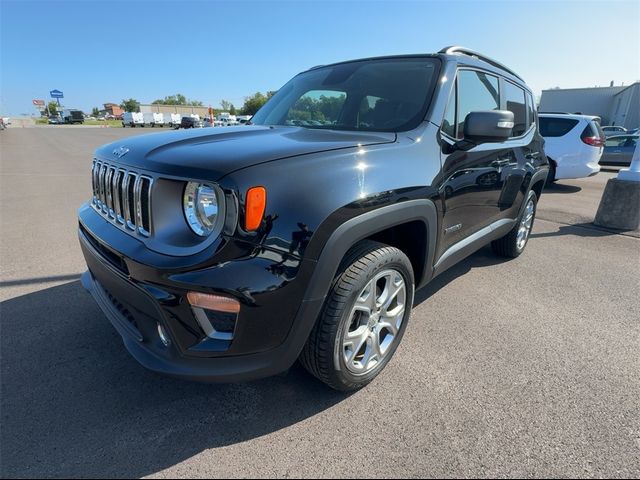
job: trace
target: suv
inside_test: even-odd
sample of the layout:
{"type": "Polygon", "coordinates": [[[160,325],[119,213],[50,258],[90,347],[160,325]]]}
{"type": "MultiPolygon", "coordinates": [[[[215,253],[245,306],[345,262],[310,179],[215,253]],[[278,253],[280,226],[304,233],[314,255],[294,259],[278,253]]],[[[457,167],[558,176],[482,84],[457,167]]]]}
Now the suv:
{"type": "Polygon", "coordinates": [[[355,390],[369,383],[389,363],[406,330],[416,289],[489,242],[498,255],[515,258],[525,250],[548,169],[531,91],[520,77],[495,61],[462,47],[448,47],[437,54],[379,57],[315,67],[294,77],[255,114],[250,126],[163,133],[124,139],[97,149],[92,167],[93,199],[79,209],[79,239],[88,268],[81,281],[122,337],[129,352],[145,367],[165,374],[202,381],[242,381],[281,373],[299,359],[309,372],[337,390],[355,390]]]}
{"type": "Polygon", "coordinates": [[[194,117],[188,116],[183,116],[179,125],[175,129],[181,129],[200,128],[204,127],[204,123],[199,119],[194,117]]]}
{"type": "Polygon", "coordinates": [[[595,175],[600,171],[599,160],[602,155],[605,142],[605,136],[599,123],[599,117],[576,114],[562,114],[540,113],[539,117],[540,131],[545,140],[545,151],[550,164],[547,182],[551,183],[561,179],[570,179],[588,177],[595,175]]]}

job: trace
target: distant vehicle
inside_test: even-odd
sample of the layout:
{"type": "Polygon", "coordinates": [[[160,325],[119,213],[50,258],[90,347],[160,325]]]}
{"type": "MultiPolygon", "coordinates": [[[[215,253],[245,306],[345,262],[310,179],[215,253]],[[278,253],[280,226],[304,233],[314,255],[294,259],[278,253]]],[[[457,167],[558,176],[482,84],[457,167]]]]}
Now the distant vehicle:
{"type": "Polygon", "coordinates": [[[84,123],[84,116],[82,111],[74,109],[64,109],[62,113],[62,118],[65,124],[80,124],[84,123]]]}
{"type": "Polygon", "coordinates": [[[217,115],[216,115],[215,119],[219,122],[220,122],[220,126],[235,126],[240,124],[237,119],[236,115],[232,115],[228,112],[222,112],[217,115]]]}
{"type": "Polygon", "coordinates": [[[550,165],[547,183],[551,183],[557,180],[588,177],[595,175],[600,171],[599,160],[603,153],[605,137],[601,127],[597,121],[598,117],[572,114],[539,114],[540,133],[545,139],[544,149],[550,165]]]}
{"type": "Polygon", "coordinates": [[[616,135],[623,135],[627,133],[627,132],[626,128],[619,126],[603,126],[602,129],[606,136],[606,137],[610,137],[616,135]]]}
{"type": "Polygon", "coordinates": [[[635,135],[639,133],[640,132],[640,128],[635,128],[630,130],[629,131],[628,129],[627,134],[631,135],[635,135]]]}
{"type": "Polygon", "coordinates": [[[57,115],[50,115],[48,118],[48,124],[60,124],[64,123],[61,117],[57,115]]]}
{"type": "Polygon", "coordinates": [[[251,121],[252,115],[241,115],[237,116],[237,121],[238,121],[240,125],[244,125],[251,121]]]}
{"type": "Polygon", "coordinates": [[[172,127],[176,127],[180,125],[181,121],[182,118],[180,114],[174,113],[163,113],[164,126],[165,125],[172,127]]]}
{"type": "Polygon", "coordinates": [[[139,112],[126,112],[123,114],[122,123],[123,127],[128,126],[134,128],[137,126],[144,127],[144,121],[143,114],[139,112]]]}
{"type": "Polygon", "coordinates": [[[605,143],[604,152],[599,163],[602,165],[607,164],[612,165],[630,166],[634,152],[637,146],[639,135],[620,135],[607,138],[605,143]]]}
{"type": "Polygon", "coordinates": [[[161,113],[154,112],[153,114],[154,122],[154,126],[157,125],[161,127],[163,127],[165,122],[164,119],[164,115],[165,114],[161,113]]]}
{"type": "Polygon", "coordinates": [[[159,126],[161,127],[164,126],[164,115],[161,113],[153,112],[146,112],[142,114],[143,116],[144,126],[148,125],[152,127],[159,126]]]}
{"type": "Polygon", "coordinates": [[[202,128],[205,126],[203,121],[195,116],[183,116],[179,126],[175,129],[180,128],[184,129],[195,128],[202,128]]]}
{"type": "Polygon", "coordinates": [[[2,122],[1,122],[5,127],[12,124],[11,123],[10,117],[3,117],[1,118],[2,122]]]}

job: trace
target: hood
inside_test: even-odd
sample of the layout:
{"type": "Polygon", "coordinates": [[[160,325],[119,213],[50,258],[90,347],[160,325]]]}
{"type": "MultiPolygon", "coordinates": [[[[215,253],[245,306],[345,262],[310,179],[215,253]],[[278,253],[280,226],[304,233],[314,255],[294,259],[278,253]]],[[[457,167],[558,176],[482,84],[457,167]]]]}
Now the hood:
{"type": "Polygon", "coordinates": [[[99,148],[95,153],[98,159],[170,176],[174,176],[215,181],[233,171],[261,163],[290,157],[346,148],[394,142],[396,138],[395,133],[337,131],[280,126],[273,127],[255,126],[192,129],[151,134],[125,138],[99,148]]]}

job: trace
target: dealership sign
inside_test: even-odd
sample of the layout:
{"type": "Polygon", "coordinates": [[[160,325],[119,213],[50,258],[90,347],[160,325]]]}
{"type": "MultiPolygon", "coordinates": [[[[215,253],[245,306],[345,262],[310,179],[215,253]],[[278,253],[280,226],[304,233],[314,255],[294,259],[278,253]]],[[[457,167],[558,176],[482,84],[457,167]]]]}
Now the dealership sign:
{"type": "Polygon", "coordinates": [[[64,98],[63,94],[64,93],[58,90],[51,90],[50,93],[51,98],[64,98]]]}
{"type": "Polygon", "coordinates": [[[44,107],[45,103],[45,101],[43,100],[36,99],[32,100],[33,105],[37,107],[44,107]]]}

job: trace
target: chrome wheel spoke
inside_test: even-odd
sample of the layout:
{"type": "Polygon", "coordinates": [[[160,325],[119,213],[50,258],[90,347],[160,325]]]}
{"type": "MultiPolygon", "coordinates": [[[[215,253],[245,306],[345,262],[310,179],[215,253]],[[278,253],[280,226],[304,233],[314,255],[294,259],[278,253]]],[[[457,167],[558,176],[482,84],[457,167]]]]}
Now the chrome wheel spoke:
{"type": "Polygon", "coordinates": [[[355,374],[361,375],[370,372],[385,358],[397,336],[405,314],[407,293],[404,279],[398,271],[390,269],[380,273],[370,280],[362,290],[353,305],[350,319],[343,334],[342,344],[344,361],[348,370],[355,374]]]}
{"type": "Polygon", "coordinates": [[[535,213],[535,206],[532,198],[527,204],[517,233],[516,242],[518,249],[523,249],[525,245],[531,230],[535,213]]]}
{"type": "Polygon", "coordinates": [[[376,306],[376,299],[375,290],[376,286],[374,280],[371,280],[365,287],[359,296],[354,306],[354,309],[363,311],[370,315],[375,312],[376,306]]]}

